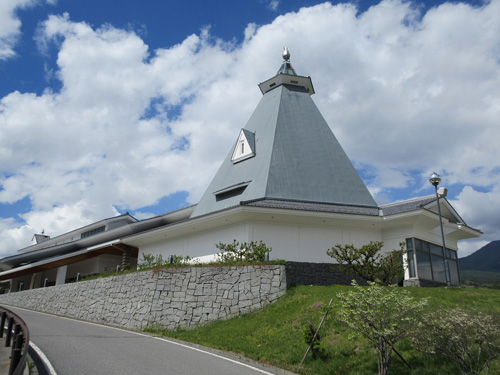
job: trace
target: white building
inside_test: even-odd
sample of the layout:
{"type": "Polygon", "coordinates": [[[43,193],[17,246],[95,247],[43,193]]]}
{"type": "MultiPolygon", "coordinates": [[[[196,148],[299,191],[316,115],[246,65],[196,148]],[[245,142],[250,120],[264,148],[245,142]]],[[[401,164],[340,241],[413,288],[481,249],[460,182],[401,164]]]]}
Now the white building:
{"type": "MultiPolygon", "coordinates": [[[[326,254],[326,250],[337,244],[363,245],[373,241],[384,241],[384,251],[399,249],[399,242],[404,242],[408,250],[408,267],[405,278],[409,284],[425,285],[445,283],[444,259],[436,196],[429,196],[381,206],[376,203],[311,98],[315,91],[310,77],[297,76],[289,61],[289,54],[285,51],[283,64],[275,76],[259,85],[263,97],[244,128],[237,134],[225,160],[198,204],[139,223],[129,216],[120,231],[116,229],[97,234],[92,244],[86,245],[83,237],[74,243],[81,246],[62,255],[66,261],[57,264],[57,246],[32,249],[41,257],[20,268],[19,255],[2,259],[0,263],[14,268],[0,273],[0,280],[17,278],[21,274],[18,269],[24,267],[24,278],[42,269],[38,264],[52,265],[51,273],[67,273],[48,279],[61,282],[75,277],[75,272],[82,273],[83,262],[75,255],[82,253],[94,257],[86,267],[102,272],[97,263],[105,260],[98,257],[114,249],[115,263],[119,263],[123,249],[141,259],[142,254],[162,255],[165,260],[171,255],[202,257],[218,252],[215,245],[219,243],[262,241],[272,248],[271,259],[282,259],[293,262],[333,263],[333,259],[326,254]],[[66,271],[55,271],[57,267],[67,267],[66,271]]],[[[481,232],[466,225],[444,196],[440,201],[451,281],[455,285],[459,284],[457,253],[459,240],[480,236],[481,232]]],[[[33,287],[41,286],[32,275],[33,287]]],[[[103,223],[99,222],[92,226],[102,227],[103,223]]],[[[30,248],[21,251],[24,255],[30,248]]]]}

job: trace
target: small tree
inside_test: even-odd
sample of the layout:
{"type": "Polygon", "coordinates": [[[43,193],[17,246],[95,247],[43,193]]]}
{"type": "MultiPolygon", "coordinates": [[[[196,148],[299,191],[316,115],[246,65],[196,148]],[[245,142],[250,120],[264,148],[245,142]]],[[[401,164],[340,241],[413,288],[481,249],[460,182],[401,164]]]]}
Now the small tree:
{"type": "Polygon", "coordinates": [[[234,239],[232,244],[228,244],[220,243],[215,246],[222,252],[217,254],[217,260],[223,262],[235,262],[244,260],[250,262],[260,262],[265,261],[265,254],[272,251],[272,249],[267,247],[262,241],[258,243],[254,241],[247,243],[245,242],[241,244],[234,239]]]}
{"type": "Polygon", "coordinates": [[[172,257],[170,261],[170,258],[167,263],[171,265],[176,266],[189,265],[192,259],[190,256],[186,256],[176,255],[175,254],[170,257],[172,257]]]}
{"type": "Polygon", "coordinates": [[[159,254],[155,256],[147,253],[143,253],[142,258],[139,262],[138,267],[139,270],[154,268],[158,268],[168,266],[176,266],[189,265],[191,258],[190,256],[186,256],[172,255],[170,259],[164,261],[162,254],[159,254]]]}
{"type": "Polygon", "coordinates": [[[340,301],[340,308],[337,313],[337,319],[349,327],[356,333],[361,335],[371,342],[377,351],[378,375],[386,375],[388,370],[392,352],[396,343],[408,335],[419,323],[417,316],[423,309],[428,299],[417,300],[410,296],[408,290],[394,287],[383,287],[373,282],[369,282],[369,287],[361,287],[353,280],[354,291],[338,294],[340,301]]]}
{"type": "Polygon", "coordinates": [[[155,256],[151,254],[145,253],[142,254],[142,259],[140,260],[138,265],[138,269],[141,270],[163,266],[164,264],[163,258],[161,254],[159,254],[155,256]]]}
{"type": "Polygon", "coordinates": [[[311,345],[312,359],[316,359],[323,356],[324,354],[321,343],[321,336],[316,331],[313,326],[311,321],[308,321],[303,328],[303,338],[306,344],[311,345]]]}
{"type": "Polygon", "coordinates": [[[470,375],[489,374],[491,360],[500,357],[500,325],[497,318],[477,312],[470,313],[458,308],[429,313],[425,316],[424,323],[416,336],[412,339],[418,348],[425,353],[435,353],[444,355],[456,363],[462,375],[470,375]]]}
{"type": "Polygon", "coordinates": [[[342,271],[348,273],[355,273],[367,281],[376,282],[386,285],[393,283],[398,278],[403,276],[404,269],[402,263],[402,257],[406,251],[404,248],[405,244],[401,241],[399,250],[394,250],[383,256],[380,252],[384,242],[372,242],[359,248],[354,247],[354,245],[342,245],[338,244],[332,248],[327,250],[327,254],[335,259],[340,265],[342,271]]]}

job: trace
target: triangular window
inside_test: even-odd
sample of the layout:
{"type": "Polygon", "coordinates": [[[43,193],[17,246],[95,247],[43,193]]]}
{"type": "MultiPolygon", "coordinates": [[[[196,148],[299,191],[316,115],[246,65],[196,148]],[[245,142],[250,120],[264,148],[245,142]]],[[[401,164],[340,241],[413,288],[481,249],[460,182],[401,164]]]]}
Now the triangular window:
{"type": "Polygon", "coordinates": [[[235,163],[242,161],[255,156],[255,134],[247,130],[243,129],[240,132],[240,133],[233,152],[231,160],[234,164],[235,163]]]}

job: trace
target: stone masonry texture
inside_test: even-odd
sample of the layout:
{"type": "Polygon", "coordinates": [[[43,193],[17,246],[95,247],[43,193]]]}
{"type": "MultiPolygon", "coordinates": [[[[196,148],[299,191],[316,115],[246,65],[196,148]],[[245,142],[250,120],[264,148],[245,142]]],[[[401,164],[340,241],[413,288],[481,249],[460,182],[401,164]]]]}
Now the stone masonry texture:
{"type": "Polygon", "coordinates": [[[149,325],[159,325],[171,330],[179,327],[188,328],[211,321],[227,319],[260,309],[273,302],[286,293],[287,284],[285,266],[281,265],[256,265],[252,266],[226,266],[169,268],[144,271],[122,275],[0,295],[0,303],[100,323],[132,329],[142,329],[149,325]]]}

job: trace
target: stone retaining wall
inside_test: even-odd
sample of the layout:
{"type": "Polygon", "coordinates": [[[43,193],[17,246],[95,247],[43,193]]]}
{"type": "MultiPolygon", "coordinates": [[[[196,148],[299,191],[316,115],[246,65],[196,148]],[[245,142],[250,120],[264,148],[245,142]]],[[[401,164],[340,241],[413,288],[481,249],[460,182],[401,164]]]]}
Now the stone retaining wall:
{"type": "Polygon", "coordinates": [[[135,329],[142,329],[149,324],[158,324],[170,329],[191,326],[215,320],[226,319],[259,309],[275,301],[286,292],[286,279],[285,266],[275,265],[253,266],[201,267],[173,268],[145,271],[81,282],[0,295],[0,303],[101,323],[135,329]]]}
{"type": "Polygon", "coordinates": [[[295,284],[298,285],[332,285],[336,284],[343,285],[351,285],[352,280],[355,279],[359,285],[367,285],[365,280],[355,274],[347,274],[340,270],[340,265],[331,263],[319,263],[297,262],[292,262],[288,261],[286,269],[288,286],[295,284]]]}

